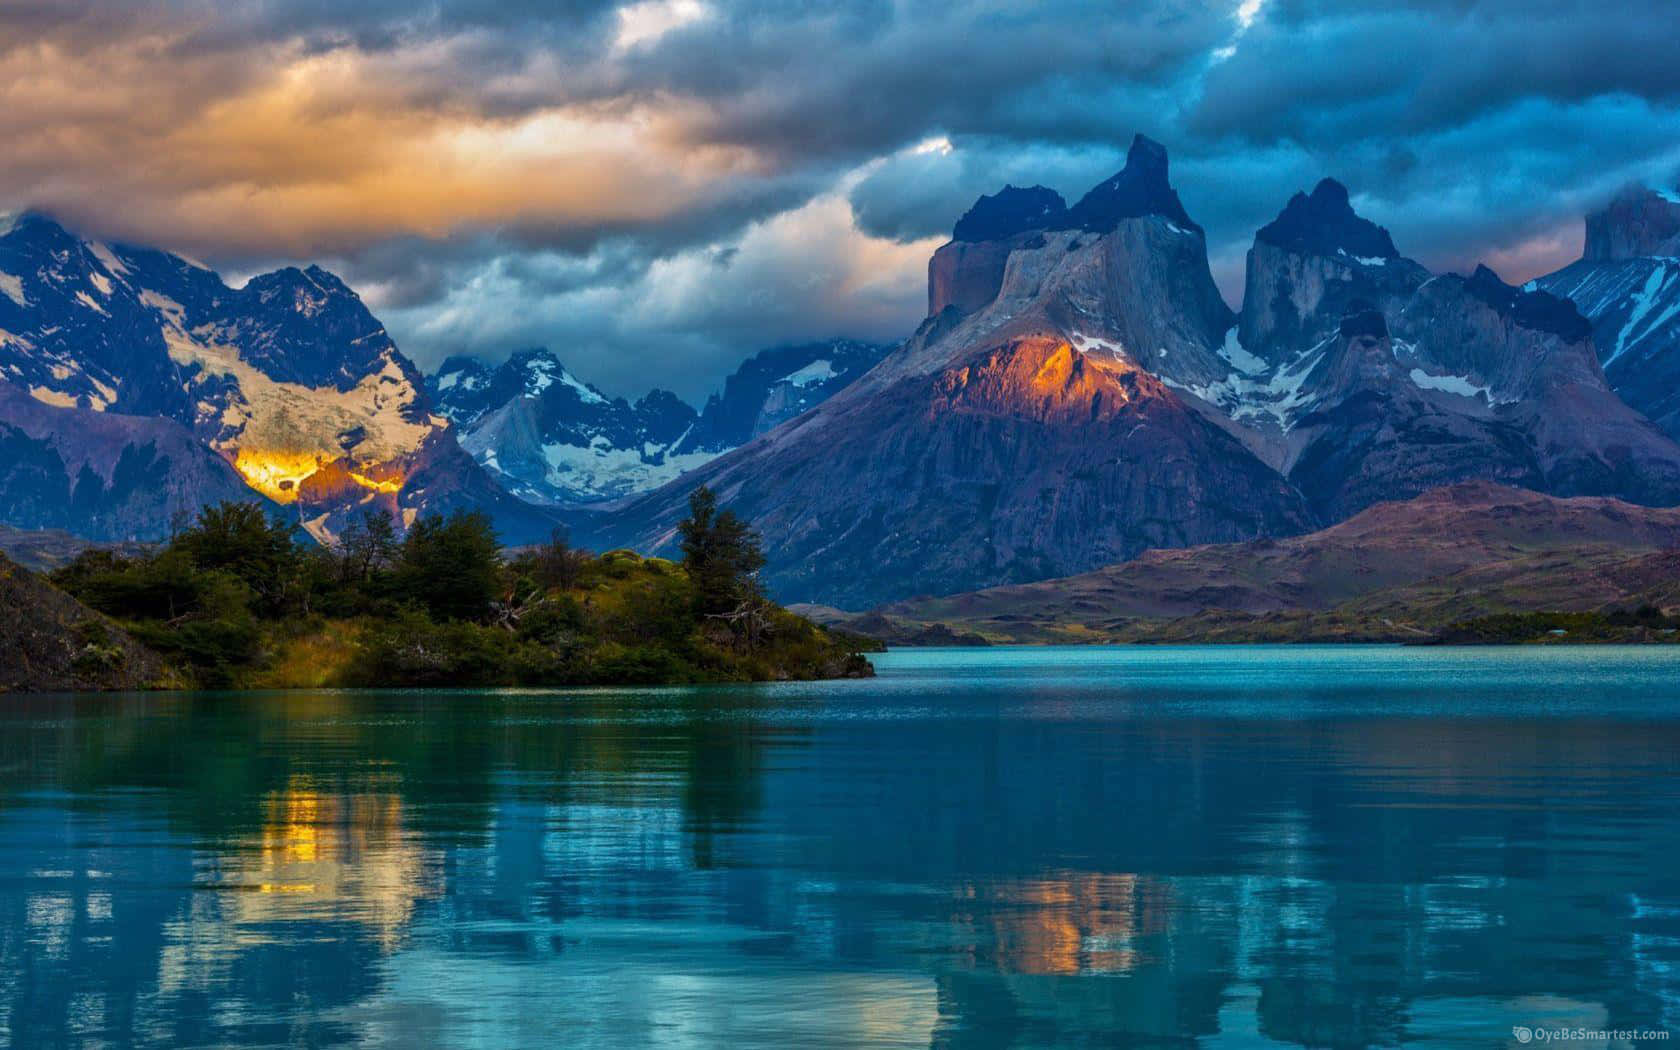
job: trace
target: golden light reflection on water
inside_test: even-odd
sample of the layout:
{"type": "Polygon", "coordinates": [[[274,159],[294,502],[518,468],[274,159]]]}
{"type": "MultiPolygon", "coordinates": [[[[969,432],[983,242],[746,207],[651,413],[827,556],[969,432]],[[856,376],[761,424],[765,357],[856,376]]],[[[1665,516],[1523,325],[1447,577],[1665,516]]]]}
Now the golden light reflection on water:
{"type": "Polygon", "coordinates": [[[1138,940],[1165,932],[1171,908],[1171,889],[1164,883],[1126,873],[1064,872],[1037,878],[962,885],[957,892],[958,899],[975,901],[974,910],[959,909],[954,920],[968,931],[974,945],[987,945],[988,962],[1006,972],[1043,975],[1132,972],[1143,960],[1138,940]]]}
{"type": "Polygon", "coordinates": [[[166,941],[159,959],[159,990],[167,995],[184,990],[205,990],[226,979],[239,952],[264,944],[283,942],[289,935],[275,924],[342,922],[362,926],[387,956],[401,948],[418,902],[444,894],[443,851],[422,846],[419,835],[406,826],[404,803],[398,794],[368,791],[346,794],[329,792],[309,776],[296,776],[266,800],[264,821],[259,833],[200,861],[211,875],[203,887],[223,892],[194,894],[186,914],[166,924],[166,941]]]}
{"type": "Polygon", "coordinates": [[[331,919],[359,922],[375,931],[377,941],[388,951],[397,945],[418,901],[442,895],[441,852],[423,849],[417,836],[405,828],[403,801],[396,793],[343,795],[323,794],[308,777],[297,777],[268,800],[268,816],[255,847],[222,860],[226,884],[257,891],[236,896],[235,922],[254,923],[331,919]]]}

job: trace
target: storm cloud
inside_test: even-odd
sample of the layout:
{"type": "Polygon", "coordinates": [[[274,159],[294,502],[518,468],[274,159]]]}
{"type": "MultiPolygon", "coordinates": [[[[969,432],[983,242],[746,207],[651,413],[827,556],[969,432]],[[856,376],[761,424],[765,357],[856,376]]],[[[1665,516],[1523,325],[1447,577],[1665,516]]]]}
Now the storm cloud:
{"type": "Polygon", "coordinates": [[[494,358],[528,345],[549,345],[582,376],[631,396],[657,384],[697,399],[744,356],[774,342],[839,335],[888,340],[909,332],[924,312],[926,256],[975,197],[1007,183],[1048,185],[1072,199],[1117,168],[1134,130],[1166,143],[1184,204],[1206,229],[1217,278],[1234,301],[1251,235],[1294,192],[1329,174],[1349,184],[1360,210],[1391,228],[1402,250],[1439,269],[1490,261],[1510,280],[1527,279],[1579,254],[1581,213],[1630,180],[1671,182],[1680,166],[1680,36],[1669,0],[1590,5],[1583,0],[1154,0],[1137,4],[871,1],[825,5],[749,0],[330,2],[326,0],[25,1],[0,7],[0,210],[42,207],[91,235],[157,244],[197,256],[237,277],[280,262],[321,261],[345,273],[423,367],[461,351],[494,358]]]}

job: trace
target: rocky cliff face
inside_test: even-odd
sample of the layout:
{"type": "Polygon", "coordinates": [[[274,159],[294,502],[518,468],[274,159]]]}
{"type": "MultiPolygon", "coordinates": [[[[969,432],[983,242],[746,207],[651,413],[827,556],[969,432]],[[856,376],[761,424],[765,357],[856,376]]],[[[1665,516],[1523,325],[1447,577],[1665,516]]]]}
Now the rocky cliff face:
{"type": "MultiPolygon", "coordinates": [[[[147,508],[136,505],[146,497],[110,488],[98,499],[68,502],[52,523],[76,531],[109,530],[113,521],[129,522],[125,535],[161,535],[168,515],[206,501],[255,494],[286,507],[318,538],[331,537],[344,520],[369,504],[388,502],[404,490],[406,475],[440,441],[451,442],[444,420],[430,413],[419,374],[356,295],[334,276],[318,267],[284,269],[253,278],[242,288],[230,288],[209,270],[178,256],[147,248],[104,244],[79,238],[44,216],[26,214],[0,235],[0,377],[35,404],[10,397],[0,421],[38,438],[51,434],[61,455],[123,463],[123,450],[149,441],[179,474],[163,482],[147,508]],[[188,436],[226,461],[247,488],[230,493],[226,475],[186,451],[188,436]],[[99,439],[116,443],[94,450],[99,439]]],[[[410,492],[410,516],[422,509],[410,492]]],[[[77,480],[76,493],[93,491],[77,480]]]]}
{"type": "Polygon", "coordinates": [[[1637,258],[1680,256],[1680,194],[1641,187],[1632,187],[1615,196],[1606,207],[1587,216],[1583,259],[1590,262],[1607,262],[1637,258]]]}
{"type": "Polygon", "coordinates": [[[90,539],[105,541],[155,539],[168,535],[173,521],[192,517],[201,505],[227,500],[267,499],[248,488],[242,476],[180,423],[167,419],[45,404],[9,382],[0,382],[0,521],[24,529],[62,529],[90,539]]]}
{"type": "MultiPolygon", "coordinates": [[[[963,588],[972,581],[1024,580],[1059,574],[1068,566],[1102,564],[1154,546],[1178,546],[1205,536],[1237,537],[1299,530],[1308,520],[1296,494],[1222,429],[1188,408],[1158,379],[1111,349],[1078,347],[1065,337],[1044,333],[1009,338],[964,352],[936,371],[901,378],[865,397],[840,397],[695,474],[764,532],[773,559],[768,578],[778,595],[817,596],[858,608],[889,596],[963,588]]],[[[624,513],[652,546],[665,539],[681,514],[686,482],[649,496],[624,513]]]]}
{"type": "Polygon", "coordinates": [[[1368,304],[1391,316],[1430,275],[1423,267],[1400,256],[1387,230],[1356,215],[1345,187],[1332,179],[1324,179],[1309,194],[1297,193],[1273,222],[1259,230],[1247,258],[1244,304],[1237,341],[1273,366],[1286,364],[1334,336],[1341,321],[1358,304],[1368,304]]]}
{"type": "Polygon", "coordinates": [[[1680,440],[1680,194],[1670,191],[1630,190],[1586,218],[1586,248],[1582,260],[1532,283],[1533,287],[1572,301],[1592,324],[1595,347],[1608,382],[1621,398],[1673,438],[1680,440]]]}
{"type": "Polygon", "coordinates": [[[57,692],[102,690],[132,690],[158,685],[166,673],[162,662],[112,622],[0,554],[0,608],[7,612],[0,620],[0,692],[57,692]]]}

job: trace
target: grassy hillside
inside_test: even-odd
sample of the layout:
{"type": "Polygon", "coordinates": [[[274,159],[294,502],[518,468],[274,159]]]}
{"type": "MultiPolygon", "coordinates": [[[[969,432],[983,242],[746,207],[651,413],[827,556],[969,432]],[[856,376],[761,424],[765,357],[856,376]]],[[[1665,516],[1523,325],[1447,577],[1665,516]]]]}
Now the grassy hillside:
{"type": "Polygon", "coordinates": [[[1133,561],[1065,579],[892,604],[865,618],[835,614],[824,621],[874,632],[883,618],[900,639],[935,626],[997,642],[1410,641],[1433,637],[1450,624],[1486,615],[1537,611],[1606,612],[1649,604],[1663,609],[1680,601],[1680,510],[1639,507],[1604,498],[1561,499],[1480,482],[1437,490],[1410,501],[1379,505],[1337,526],[1291,539],[1150,552],[1133,561]]]}

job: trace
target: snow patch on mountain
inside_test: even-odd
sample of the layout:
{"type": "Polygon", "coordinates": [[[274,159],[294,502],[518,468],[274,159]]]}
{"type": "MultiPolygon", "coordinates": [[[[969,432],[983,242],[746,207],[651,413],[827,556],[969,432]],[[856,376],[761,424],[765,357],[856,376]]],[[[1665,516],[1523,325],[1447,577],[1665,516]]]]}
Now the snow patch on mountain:
{"type": "Polygon", "coordinates": [[[1322,359],[1330,340],[1323,341],[1275,368],[1241,346],[1232,327],[1218,355],[1231,364],[1234,371],[1222,380],[1209,383],[1184,383],[1162,376],[1168,386],[1185,391],[1218,408],[1235,421],[1286,433],[1292,429],[1298,417],[1317,405],[1317,397],[1307,385],[1307,380],[1322,359]]]}
{"type": "Polygon", "coordinates": [[[1473,399],[1481,399],[1491,403],[1493,399],[1489,387],[1474,383],[1468,376],[1454,375],[1433,375],[1420,368],[1413,368],[1409,374],[1411,381],[1421,389],[1435,390],[1473,399]]]}
{"type": "Polygon", "coordinates": [[[832,379],[838,374],[834,368],[832,362],[826,359],[820,359],[783,377],[782,382],[801,388],[832,379]]]}
{"type": "Polygon", "coordinates": [[[1238,337],[1238,326],[1232,325],[1226,332],[1224,342],[1218,351],[1219,355],[1241,373],[1248,376],[1255,376],[1264,373],[1269,367],[1264,360],[1246,350],[1241,344],[1238,337]]]}
{"type": "Polygon", "coordinates": [[[1361,256],[1353,255],[1342,248],[1338,248],[1337,253],[1341,256],[1349,259],[1363,266],[1385,266],[1389,260],[1380,256],[1361,256]]]}
{"type": "Polygon", "coordinates": [[[1106,353],[1119,358],[1126,358],[1126,350],[1123,343],[1089,335],[1079,332],[1074,332],[1069,335],[1070,345],[1084,355],[1094,352],[1106,353]]]}
{"type": "Polygon", "coordinates": [[[1653,267],[1645,284],[1631,299],[1628,319],[1619,333],[1615,349],[1605,363],[1613,362],[1630,347],[1657,330],[1680,312],[1680,295],[1673,294],[1680,289],[1680,267],[1671,268],[1663,263],[1653,267]]]}
{"type": "Polygon", "coordinates": [[[129,273],[128,267],[121,261],[107,244],[97,241],[87,241],[86,245],[91,254],[95,257],[111,276],[121,279],[129,273]]]}
{"type": "Polygon", "coordinates": [[[27,309],[30,305],[25,295],[20,277],[12,274],[0,272],[0,293],[4,294],[21,308],[27,309]]]}
{"type": "Polygon", "coordinates": [[[616,449],[603,437],[598,437],[587,447],[559,443],[542,445],[542,452],[548,467],[548,483],[555,488],[594,494],[599,499],[629,491],[641,491],[659,486],[710,461],[716,454],[707,452],[668,455],[665,447],[647,445],[640,449],[616,449]]]}
{"type": "MultiPolygon", "coordinates": [[[[385,462],[414,451],[442,421],[429,416],[413,420],[403,410],[421,396],[395,361],[388,356],[380,370],[364,377],[348,391],[277,381],[247,362],[218,326],[202,326],[189,332],[181,323],[181,305],[148,290],[141,297],[157,305],[164,319],[163,334],[171,361],[196,369],[191,385],[220,393],[223,379],[233,380],[233,392],[213,399],[201,399],[199,424],[219,428],[210,445],[234,458],[275,457],[313,461],[316,467],[353,451],[356,461],[385,462]]],[[[285,476],[296,482],[314,471],[301,465],[285,476]]],[[[276,484],[270,497],[284,499],[296,491],[276,484]]],[[[264,488],[265,480],[242,467],[257,488],[264,488]]]]}

